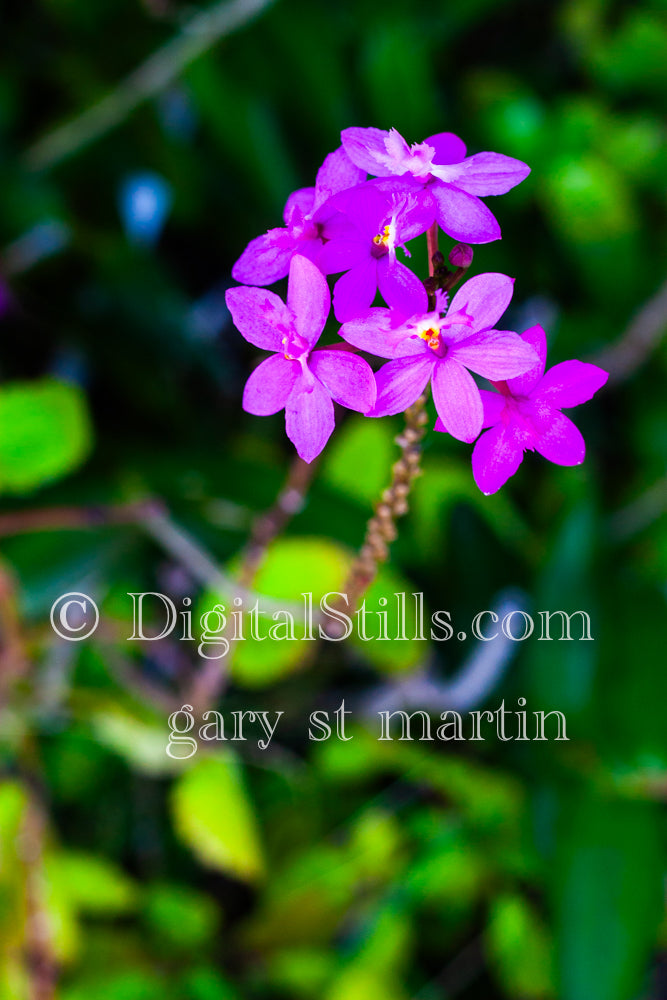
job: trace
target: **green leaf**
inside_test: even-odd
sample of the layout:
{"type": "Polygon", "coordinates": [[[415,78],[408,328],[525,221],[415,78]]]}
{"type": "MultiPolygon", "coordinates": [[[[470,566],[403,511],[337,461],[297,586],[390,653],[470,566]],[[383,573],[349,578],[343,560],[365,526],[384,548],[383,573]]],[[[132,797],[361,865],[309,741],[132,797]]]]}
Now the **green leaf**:
{"type": "MultiPolygon", "coordinates": [[[[243,617],[243,639],[235,645],[231,671],[237,682],[254,687],[269,684],[297,670],[316,645],[314,641],[304,640],[306,630],[303,622],[304,594],[313,594],[313,615],[317,614],[319,601],[325,594],[340,591],[351,563],[351,555],[337,543],[322,538],[294,537],[277,539],[269,548],[254,582],[256,592],[293,606],[294,639],[281,637],[287,634],[287,610],[279,620],[266,613],[257,615],[257,636],[253,635],[249,614],[243,617]],[[277,628],[279,638],[272,638],[268,632],[273,627],[277,628]]],[[[230,596],[209,593],[202,598],[198,610],[199,614],[212,609],[220,602],[228,608],[231,604],[230,596]]]]}
{"type": "Polygon", "coordinates": [[[23,935],[26,903],[25,894],[24,867],[20,858],[20,839],[28,803],[27,794],[18,782],[7,780],[0,783],[0,954],[4,945],[8,949],[15,944],[19,946],[23,935]]]}
{"type": "Polygon", "coordinates": [[[166,985],[162,976],[158,972],[139,967],[133,968],[111,969],[106,967],[100,971],[82,978],[63,991],[61,1000],[88,1000],[91,996],[99,1000],[165,1000],[170,994],[166,993],[166,985]]]}
{"type": "Polygon", "coordinates": [[[568,155],[556,161],[543,181],[543,198],[554,227],[566,240],[582,244],[598,243],[634,232],[637,225],[636,209],[630,191],[623,178],[612,165],[593,155],[575,157],[568,155]]]}
{"type": "Polygon", "coordinates": [[[469,465],[452,458],[444,461],[430,456],[424,461],[424,474],[416,481],[412,495],[413,521],[417,543],[424,559],[430,561],[435,547],[439,549],[444,547],[449,526],[451,510],[456,503],[467,502],[503,542],[515,548],[522,548],[529,551],[535,548],[535,541],[528,527],[509,498],[508,494],[502,491],[490,497],[485,497],[475,484],[469,465]]]}
{"type": "Polygon", "coordinates": [[[224,978],[215,966],[201,966],[186,971],[182,978],[182,995],[192,1000],[239,1000],[239,996],[234,987],[224,978]]]}
{"type": "Polygon", "coordinates": [[[538,915],[524,898],[516,894],[503,894],[493,900],[486,935],[486,943],[491,963],[501,984],[508,996],[531,1000],[554,996],[552,947],[538,915]]]}
{"type": "Polygon", "coordinates": [[[536,641],[526,651],[527,670],[526,677],[530,693],[543,711],[558,709],[566,713],[569,723],[571,716],[584,711],[589,705],[598,655],[597,642],[584,638],[585,612],[591,619],[591,634],[595,637],[597,629],[595,598],[592,580],[596,542],[595,510],[586,502],[573,507],[555,534],[552,549],[537,582],[535,603],[538,609],[547,609],[554,614],[549,623],[550,641],[536,641]],[[564,634],[560,617],[555,612],[560,611],[573,615],[570,628],[572,639],[560,638],[564,634]]]}
{"type": "Polygon", "coordinates": [[[172,774],[181,770],[184,764],[167,754],[169,731],[166,718],[161,721],[148,710],[109,700],[100,706],[96,705],[90,708],[89,718],[95,737],[99,742],[125,760],[131,768],[152,776],[172,774]]]}
{"type": "Polygon", "coordinates": [[[178,779],[172,791],[171,804],[174,826],[178,836],[204,864],[246,881],[256,881],[264,873],[264,862],[252,806],[247,796],[236,757],[230,751],[217,756],[202,759],[178,779]]]}
{"type": "Polygon", "coordinates": [[[91,430],[84,397],[79,388],[73,385],[44,379],[42,382],[14,383],[0,387],[0,491],[19,493],[29,491],[50,480],[63,476],[82,462],[91,447],[91,430]]]}
{"type": "MultiPolygon", "coordinates": [[[[415,598],[411,595],[416,588],[390,568],[384,565],[364,596],[367,611],[365,631],[369,638],[365,641],[360,634],[359,618],[353,618],[354,628],[349,640],[361,656],[380,670],[392,673],[410,670],[423,660],[427,651],[427,642],[419,638],[419,627],[415,598]],[[381,637],[385,634],[389,637],[389,641],[381,637]],[[386,613],[386,630],[383,622],[386,613]],[[405,596],[403,615],[403,594],[405,596]]],[[[428,621],[428,612],[424,610],[424,619],[428,621]]]]}
{"type": "Polygon", "coordinates": [[[405,884],[411,896],[421,906],[428,902],[438,907],[446,907],[450,912],[459,913],[470,911],[482,894],[489,879],[489,861],[482,856],[464,830],[453,824],[449,826],[441,822],[437,834],[425,844],[408,871],[405,884]]]}
{"type": "Polygon", "coordinates": [[[362,963],[353,963],[339,974],[325,995],[326,1000],[404,1000],[405,995],[396,982],[394,977],[372,967],[367,967],[362,963]]]}
{"type": "Polygon", "coordinates": [[[388,422],[353,416],[339,429],[325,455],[322,471],[322,479],[343,493],[365,504],[372,504],[379,496],[383,488],[387,486],[392,462],[398,458],[398,451],[394,444],[388,422]]]}
{"type": "Polygon", "coordinates": [[[105,916],[124,914],[135,910],[138,900],[138,889],[134,882],[117,866],[105,858],[79,851],[61,850],[52,853],[48,860],[47,870],[49,879],[53,881],[67,898],[70,904],[79,912],[105,916]]]}
{"type": "Polygon", "coordinates": [[[576,805],[566,822],[554,882],[557,905],[557,931],[558,959],[563,1000],[623,1000],[638,995],[657,933],[663,905],[662,896],[663,864],[659,827],[661,822],[659,807],[648,804],[595,798],[590,793],[576,805]]]}
{"type": "Polygon", "coordinates": [[[166,945],[182,951],[196,949],[209,943],[215,934],[219,923],[219,913],[214,901],[203,894],[182,886],[167,884],[157,884],[148,888],[144,914],[146,922],[155,936],[162,946],[166,945]]]}

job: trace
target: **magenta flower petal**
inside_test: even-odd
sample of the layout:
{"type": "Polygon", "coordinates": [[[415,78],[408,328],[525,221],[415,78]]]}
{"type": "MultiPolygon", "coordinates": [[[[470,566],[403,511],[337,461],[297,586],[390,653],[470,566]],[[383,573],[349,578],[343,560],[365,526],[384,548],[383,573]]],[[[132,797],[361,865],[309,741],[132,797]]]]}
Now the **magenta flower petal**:
{"type": "MultiPolygon", "coordinates": [[[[401,207],[397,216],[398,240],[399,244],[406,243],[426,232],[433,222],[435,217],[434,203],[427,188],[418,188],[412,190],[394,191],[394,202],[401,207]]],[[[384,181],[385,190],[389,190],[392,182],[384,181]]],[[[405,182],[399,180],[397,187],[401,185],[405,187],[405,182]]]]}
{"type": "Polygon", "coordinates": [[[363,242],[364,238],[352,220],[332,206],[332,200],[329,200],[318,214],[318,218],[323,217],[320,225],[321,235],[324,240],[344,240],[354,242],[363,242]]]}
{"type": "Polygon", "coordinates": [[[298,362],[286,359],[283,354],[274,354],[259,364],[251,374],[246,383],[243,395],[243,407],[247,412],[259,416],[264,416],[276,413],[285,407],[288,398],[301,374],[301,368],[298,362]]]}
{"type": "Polygon", "coordinates": [[[523,162],[501,154],[490,152],[480,152],[458,163],[453,163],[440,169],[434,167],[433,173],[442,180],[469,194],[477,196],[499,195],[507,192],[527,177],[531,169],[523,162]]]}
{"type": "Polygon", "coordinates": [[[387,255],[377,261],[377,279],[379,290],[388,305],[392,308],[407,316],[425,312],[428,306],[427,294],[423,283],[412,271],[399,261],[393,260],[387,255]]]}
{"type": "Polygon", "coordinates": [[[295,211],[299,211],[302,216],[308,216],[313,210],[316,197],[316,188],[312,187],[298,189],[290,194],[285,205],[283,213],[283,218],[286,225],[289,225],[295,211]]]}
{"type": "Polygon", "coordinates": [[[347,239],[332,239],[321,248],[316,258],[317,265],[323,274],[332,274],[351,269],[369,257],[367,243],[357,234],[357,238],[347,239]]]}
{"type": "Polygon", "coordinates": [[[390,195],[382,191],[372,183],[367,183],[342,192],[331,198],[330,205],[347,216],[354,225],[360,236],[371,240],[377,235],[384,220],[389,216],[392,206],[392,199],[390,195]]]}
{"type": "Polygon", "coordinates": [[[330,198],[336,193],[353,187],[365,181],[367,172],[353,163],[342,146],[327,156],[317,174],[314,202],[312,209],[313,215],[330,198]]]}
{"type": "Polygon", "coordinates": [[[358,316],[369,309],[374,299],[377,288],[377,263],[373,258],[369,257],[358,264],[340,278],[335,285],[333,301],[335,315],[339,322],[343,323],[358,316]]]}
{"type": "MultiPolygon", "coordinates": [[[[497,424],[501,419],[502,412],[505,407],[505,398],[502,394],[485,390],[480,390],[480,396],[482,400],[483,410],[483,428],[491,427],[497,424]]],[[[444,433],[449,433],[443,421],[438,416],[434,426],[434,430],[444,433]]]]}
{"type": "Polygon", "coordinates": [[[483,433],[475,444],[472,455],[472,468],[475,481],[479,489],[486,495],[496,493],[517,470],[523,460],[523,448],[516,440],[512,427],[499,425],[483,433]]]}
{"type": "Polygon", "coordinates": [[[503,394],[483,389],[479,391],[483,406],[483,427],[489,427],[494,425],[501,420],[501,415],[505,407],[505,398],[503,394]]]}
{"type": "Polygon", "coordinates": [[[252,240],[232,268],[232,277],[239,282],[252,285],[269,285],[288,275],[289,263],[295,247],[295,242],[286,229],[274,229],[252,240]]]}
{"type": "Polygon", "coordinates": [[[583,437],[578,429],[568,417],[557,411],[552,411],[547,420],[541,413],[539,422],[541,426],[540,432],[535,439],[535,449],[544,457],[553,463],[565,466],[571,466],[581,464],[585,457],[585,443],[583,437]]]}
{"type": "Polygon", "coordinates": [[[398,342],[395,348],[393,357],[396,358],[418,355],[422,355],[433,360],[437,360],[437,356],[435,357],[423,339],[413,333],[409,333],[409,335],[402,337],[398,342]]]}
{"type": "Polygon", "coordinates": [[[448,235],[460,242],[481,244],[500,239],[501,235],[500,227],[490,210],[476,197],[459,190],[454,186],[437,181],[430,189],[431,195],[435,203],[436,216],[440,226],[448,235]]]}
{"type": "Polygon", "coordinates": [[[437,363],[433,371],[432,384],[433,397],[438,415],[452,436],[462,441],[471,442],[478,436],[482,427],[483,415],[483,408],[479,390],[474,380],[467,370],[455,360],[448,358],[437,363]]]}
{"type": "Polygon", "coordinates": [[[257,347],[272,351],[283,351],[283,336],[289,336],[293,329],[293,320],[287,307],[277,295],[262,288],[241,287],[228,289],[225,296],[226,304],[230,311],[235,325],[247,341],[257,347]]]}
{"type": "Polygon", "coordinates": [[[294,316],[295,329],[310,347],[316,342],[325,326],[331,305],[330,292],[326,279],[318,268],[308,259],[300,255],[295,255],[290,264],[287,300],[287,306],[294,316]]]}
{"type": "Polygon", "coordinates": [[[364,414],[373,407],[376,397],[376,385],[373,372],[368,363],[355,354],[336,350],[320,350],[312,353],[308,363],[310,369],[318,380],[322,383],[330,393],[335,402],[364,414]]]}
{"type": "Polygon", "coordinates": [[[558,409],[575,406],[587,401],[605,384],[609,374],[595,365],[574,360],[569,360],[556,365],[547,372],[535,390],[534,398],[539,399],[558,409]]]}
{"type": "Polygon", "coordinates": [[[371,309],[364,315],[344,323],[339,332],[341,337],[348,343],[375,356],[385,358],[393,358],[396,347],[405,338],[406,333],[400,324],[396,324],[396,313],[389,309],[376,307],[371,309]]]}
{"type": "Polygon", "coordinates": [[[388,132],[375,128],[350,127],[341,132],[341,141],[346,152],[353,163],[367,172],[375,176],[388,176],[394,173],[387,151],[386,144],[388,132]]]}
{"type": "Polygon", "coordinates": [[[305,462],[310,463],[318,456],[325,446],[334,428],[334,411],[332,399],[326,389],[314,378],[309,385],[302,379],[291,393],[286,404],[286,429],[287,435],[294,445],[299,455],[305,462]]]}
{"type": "Polygon", "coordinates": [[[493,328],[509,306],[514,288],[514,279],[504,274],[491,272],[478,275],[470,279],[455,293],[449,308],[449,316],[462,313],[472,318],[471,332],[476,332],[493,328]]]}
{"type": "Polygon", "coordinates": [[[435,151],[434,162],[437,164],[450,164],[457,163],[464,159],[466,155],[466,147],[463,141],[459,137],[452,133],[443,132],[429,137],[425,140],[425,144],[431,146],[435,151]]]}
{"type": "Polygon", "coordinates": [[[508,331],[491,330],[478,333],[453,345],[450,349],[450,356],[476,373],[493,381],[504,380],[523,373],[535,366],[537,359],[535,352],[518,334],[508,331]]]}
{"type": "Polygon", "coordinates": [[[377,390],[376,404],[369,415],[376,417],[398,414],[413,404],[425,389],[434,368],[434,360],[423,355],[418,357],[413,356],[393,360],[382,366],[376,374],[377,390]]]}
{"type": "Polygon", "coordinates": [[[521,333],[521,339],[532,347],[538,358],[538,362],[524,374],[508,380],[508,387],[511,393],[517,396],[529,394],[542,378],[546,363],[547,346],[545,330],[538,324],[521,333]]]}

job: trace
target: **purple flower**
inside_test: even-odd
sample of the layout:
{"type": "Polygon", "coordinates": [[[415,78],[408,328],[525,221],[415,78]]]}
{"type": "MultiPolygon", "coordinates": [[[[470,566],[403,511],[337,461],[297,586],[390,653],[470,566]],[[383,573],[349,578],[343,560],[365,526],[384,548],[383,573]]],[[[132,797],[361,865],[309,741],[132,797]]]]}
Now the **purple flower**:
{"type": "Polygon", "coordinates": [[[259,365],[251,374],[244,389],[243,406],[247,412],[257,415],[271,415],[285,408],[287,434],[302,459],[309,463],[322,451],[334,428],[334,409],[332,400],[365,414],[375,402],[375,384],[371,368],[362,358],[345,350],[329,349],[312,351],[326,323],[330,308],[330,293],[326,280],[314,264],[303,256],[295,255],[290,262],[287,304],[271,291],[252,287],[240,287],[227,290],[226,300],[235,324],[246,340],[258,347],[275,353],[259,365]]]}
{"type": "Polygon", "coordinates": [[[445,317],[441,315],[440,302],[434,312],[415,314],[397,327],[386,309],[373,309],[364,317],[343,325],[340,332],[342,337],[354,346],[380,356],[394,358],[376,373],[377,401],[369,416],[381,416],[399,413],[414,403],[431,380],[436,411],[449,432],[460,440],[472,442],[482,430],[483,410],[480,392],[470,372],[495,380],[521,375],[536,364],[536,355],[532,347],[515,333],[493,329],[494,325],[507,308],[513,292],[513,279],[501,274],[487,273],[472,278],[456,293],[445,317]]]}
{"type": "MultiPolygon", "coordinates": [[[[522,333],[522,340],[533,347],[538,357],[538,362],[521,376],[495,383],[498,392],[482,391],[485,431],[476,443],[472,455],[473,474],[478,487],[487,495],[497,492],[518,469],[526,450],[535,450],[548,460],[560,465],[570,466],[582,463],[585,456],[585,442],[579,430],[560,410],[588,401],[607,382],[608,374],[595,365],[574,360],[562,362],[544,373],[546,357],[546,336],[541,326],[537,325],[522,333]]],[[[447,423],[436,423],[436,430],[445,430],[447,423]]]]}
{"type": "Polygon", "coordinates": [[[315,187],[300,189],[290,195],[284,209],[285,228],[275,228],[251,241],[232,269],[232,276],[236,281],[258,286],[271,284],[287,275],[292,256],[296,253],[311,259],[319,252],[323,243],[323,226],[328,214],[325,205],[333,195],[365,180],[366,172],[352,163],[343,149],[339,148],[327,156],[317,175],[315,187]]]}
{"type": "Polygon", "coordinates": [[[348,271],[336,283],[334,291],[334,312],[340,323],[353,318],[370,308],[378,288],[388,305],[404,312],[420,295],[426,308],[426,292],[418,277],[396,258],[396,249],[403,244],[426,231],[432,220],[430,215],[415,195],[394,195],[382,192],[371,182],[336,195],[327,205],[342,213],[331,218],[326,228],[328,240],[315,259],[318,267],[326,274],[348,271]]]}
{"type": "Polygon", "coordinates": [[[341,132],[343,146],[353,163],[379,178],[400,177],[403,189],[421,191],[424,207],[428,207],[443,230],[456,240],[474,243],[486,243],[500,238],[501,232],[496,218],[478,197],[506,193],[529,174],[530,168],[520,161],[494,152],[481,152],[467,158],[465,144],[453,133],[440,133],[410,147],[396,130],[384,131],[379,129],[352,127],[341,132]]]}

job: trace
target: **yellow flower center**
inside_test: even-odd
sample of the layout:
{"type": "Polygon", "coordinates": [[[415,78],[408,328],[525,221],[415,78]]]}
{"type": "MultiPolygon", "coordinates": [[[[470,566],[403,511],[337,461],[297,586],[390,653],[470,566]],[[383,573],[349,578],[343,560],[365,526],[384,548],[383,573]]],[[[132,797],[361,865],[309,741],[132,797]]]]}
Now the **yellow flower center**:
{"type": "Polygon", "coordinates": [[[430,328],[419,332],[419,337],[425,341],[431,349],[436,350],[440,347],[440,331],[434,328],[430,328]]]}
{"type": "Polygon", "coordinates": [[[382,232],[373,237],[373,243],[377,246],[387,246],[389,242],[390,238],[390,226],[386,225],[382,232]]]}

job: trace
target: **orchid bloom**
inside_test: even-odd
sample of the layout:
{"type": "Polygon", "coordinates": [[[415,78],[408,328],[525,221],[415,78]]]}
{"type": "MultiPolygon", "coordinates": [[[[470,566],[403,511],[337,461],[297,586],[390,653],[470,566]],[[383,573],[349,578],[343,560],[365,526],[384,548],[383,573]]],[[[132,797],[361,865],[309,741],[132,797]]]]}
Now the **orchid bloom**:
{"type": "MultiPolygon", "coordinates": [[[[377,397],[375,406],[367,415],[377,417],[399,413],[414,403],[431,380],[434,402],[439,416],[452,436],[470,443],[480,434],[483,421],[483,407],[480,392],[470,372],[495,380],[521,375],[536,364],[536,354],[532,347],[513,332],[494,329],[495,324],[505,311],[513,293],[513,280],[502,274],[489,273],[476,276],[464,284],[454,296],[446,314],[442,316],[443,298],[438,299],[436,311],[417,312],[397,327],[393,326],[387,310],[373,309],[366,316],[344,324],[340,332],[345,341],[363,350],[392,359],[376,373],[377,397]]],[[[422,288],[423,297],[415,302],[424,304],[425,293],[422,288]]]]}
{"type": "Polygon", "coordinates": [[[363,184],[331,198],[327,206],[341,213],[331,217],[324,229],[327,241],[315,259],[318,267],[326,274],[348,271],[336,283],[334,291],[334,312],[340,323],[352,319],[370,307],[378,289],[389,306],[404,311],[417,294],[423,291],[423,284],[417,276],[396,258],[396,249],[400,246],[409,255],[404,243],[426,231],[431,220],[415,196],[395,196],[381,192],[372,184],[363,184]]]}
{"type": "MultiPolygon", "coordinates": [[[[538,358],[537,363],[523,375],[494,383],[499,392],[481,391],[484,413],[483,426],[487,428],[476,443],[472,454],[472,465],[475,482],[486,495],[496,493],[519,468],[526,450],[534,450],[553,463],[565,466],[579,465],[585,458],[585,442],[578,428],[560,410],[587,402],[606,382],[609,374],[594,364],[571,360],[556,365],[545,373],[546,337],[542,326],[536,325],[521,335],[523,341],[532,347],[538,358]]],[[[436,431],[448,429],[446,421],[436,423],[436,431]]]]}
{"type": "Polygon", "coordinates": [[[479,197],[504,194],[523,180],[530,172],[530,168],[519,160],[494,152],[481,152],[466,158],[466,145],[453,133],[438,133],[411,147],[395,129],[385,131],[375,128],[353,128],[344,129],[341,135],[343,147],[354,164],[378,178],[401,178],[400,189],[417,191],[421,193],[423,207],[448,235],[459,241],[478,244],[490,242],[501,237],[501,231],[496,219],[479,197]]]}
{"type": "Polygon", "coordinates": [[[253,415],[270,415],[286,409],[286,433],[302,459],[309,463],[323,450],[334,428],[334,401],[365,414],[375,402],[375,384],[371,368],[362,358],[345,350],[328,349],[314,350],[330,312],[330,292],[325,278],[314,264],[304,256],[294,255],[290,263],[286,305],[275,293],[255,287],[230,288],[226,294],[226,301],[235,324],[245,339],[255,346],[273,352],[272,356],[261,362],[248,378],[243,395],[243,408],[253,415]]]}
{"type": "Polygon", "coordinates": [[[315,187],[299,189],[290,195],[284,209],[285,228],[275,228],[251,241],[232,269],[232,278],[242,283],[259,286],[271,284],[288,275],[290,261],[295,253],[311,259],[319,252],[323,244],[323,224],[327,217],[326,203],[336,193],[365,181],[366,172],[352,163],[343,149],[339,148],[327,156],[317,175],[315,187]]]}

